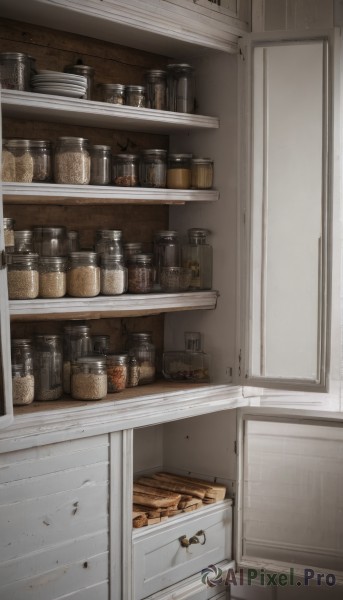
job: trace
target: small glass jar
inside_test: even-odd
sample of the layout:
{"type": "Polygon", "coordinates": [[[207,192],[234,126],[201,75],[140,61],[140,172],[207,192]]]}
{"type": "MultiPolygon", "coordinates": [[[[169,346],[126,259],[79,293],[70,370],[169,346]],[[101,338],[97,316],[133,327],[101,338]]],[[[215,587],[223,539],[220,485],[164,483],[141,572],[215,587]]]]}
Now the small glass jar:
{"type": "Polygon", "coordinates": [[[62,226],[46,227],[42,227],[38,226],[33,228],[33,241],[34,251],[38,253],[40,256],[49,257],[62,257],[67,255],[67,232],[66,227],[62,226]]]}
{"type": "Polygon", "coordinates": [[[34,167],[34,161],[31,146],[31,141],[24,139],[8,139],[6,143],[6,150],[10,152],[14,156],[15,166],[14,165],[15,173],[15,182],[24,183],[30,183],[33,181],[34,167]]]}
{"type": "Polygon", "coordinates": [[[209,355],[202,351],[201,346],[201,334],[198,332],[185,332],[185,350],[181,351],[168,351],[163,354],[163,374],[166,379],[176,381],[180,381],[200,383],[207,383],[210,381],[209,372],[209,355]]]}
{"type": "Polygon", "coordinates": [[[192,274],[191,270],[183,267],[172,267],[162,267],[160,274],[160,283],[162,291],[171,293],[188,291],[191,283],[192,274]]]}
{"type": "Polygon", "coordinates": [[[211,189],[213,185],[213,161],[208,158],[197,158],[191,160],[191,187],[194,189],[211,189]]]}
{"type": "Polygon", "coordinates": [[[17,253],[22,253],[33,252],[33,230],[18,230],[14,232],[14,251],[17,253]]]}
{"type": "Polygon", "coordinates": [[[30,143],[31,154],[33,158],[33,175],[32,182],[49,182],[52,178],[52,163],[51,142],[47,140],[31,140],[30,143]]]}
{"type": "Polygon", "coordinates": [[[155,367],[155,347],[152,341],[152,332],[138,332],[136,333],[130,333],[128,339],[128,350],[130,356],[135,356],[139,366],[139,380],[138,385],[152,383],[155,379],[156,370],[155,367]]]}
{"type": "Polygon", "coordinates": [[[7,255],[8,269],[7,273],[8,281],[8,291],[9,299],[33,299],[38,297],[39,289],[38,258],[38,254],[34,253],[23,254],[15,253],[10,253],[7,255]]]}
{"type": "Polygon", "coordinates": [[[111,147],[106,145],[94,145],[90,147],[91,167],[90,184],[97,185],[109,185],[111,180],[111,147]]]}
{"type": "Polygon", "coordinates": [[[140,185],[143,187],[162,188],[166,188],[166,163],[167,151],[162,149],[149,149],[142,151],[140,166],[140,185]]]}
{"type": "Polygon", "coordinates": [[[117,83],[109,84],[105,83],[99,85],[101,100],[105,102],[117,105],[125,105],[125,85],[117,83]]]}
{"type": "Polygon", "coordinates": [[[12,338],[11,341],[11,360],[12,364],[20,365],[27,369],[32,373],[33,367],[33,347],[31,339],[23,338],[12,338]]]}
{"type": "Polygon", "coordinates": [[[138,186],[139,180],[139,159],[138,155],[132,154],[122,153],[113,156],[112,165],[112,182],[117,186],[129,187],[133,186],[138,186]]]}
{"type": "Polygon", "coordinates": [[[109,352],[110,344],[110,336],[108,335],[92,335],[91,337],[92,351],[91,353],[93,354],[106,356],[109,352]]]}
{"type": "Polygon", "coordinates": [[[182,246],[182,257],[181,261],[183,267],[190,269],[192,274],[191,277],[190,289],[197,290],[208,289],[212,289],[212,269],[213,257],[212,246],[207,243],[208,230],[203,229],[192,228],[188,230],[188,243],[182,246]]]}
{"type": "Polygon", "coordinates": [[[88,140],[84,138],[70,137],[61,137],[57,140],[54,157],[54,182],[60,184],[88,185],[90,181],[90,173],[91,161],[88,146],[88,140]]]}
{"type": "Polygon", "coordinates": [[[166,110],[167,108],[167,72],[162,70],[154,69],[148,71],[145,73],[146,91],[146,107],[151,109],[166,110]]]}
{"type": "Polygon", "coordinates": [[[73,399],[82,400],[100,400],[106,397],[107,393],[107,382],[106,361],[106,357],[95,356],[79,357],[75,362],[72,363],[71,388],[71,395],[73,399]]]}
{"type": "Polygon", "coordinates": [[[69,262],[67,274],[67,294],[74,297],[96,297],[100,292],[100,276],[99,257],[97,252],[81,251],[79,252],[74,252],[69,255],[69,262]]]}
{"type": "Polygon", "coordinates": [[[35,389],[35,400],[44,401],[56,400],[60,398],[63,392],[62,385],[62,339],[60,335],[54,335],[45,334],[34,336],[34,367],[35,389]]]}
{"type": "Polygon", "coordinates": [[[128,375],[128,354],[108,354],[107,357],[107,385],[108,393],[114,393],[119,392],[125,389],[127,385],[128,375]]]}
{"type": "Polygon", "coordinates": [[[128,375],[127,386],[125,386],[129,388],[139,386],[139,365],[137,360],[135,356],[134,355],[130,356],[129,355],[128,371],[128,375]]]}
{"type": "Polygon", "coordinates": [[[94,68],[86,65],[80,64],[74,65],[68,65],[64,68],[64,72],[79,75],[86,77],[87,81],[87,89],[86,93],[82,97],[83,99],[92,100],[94,96],[94,68]]]}
{"type": "Polygon", "coordinates": [[[16,182],[15,169],[15,157],[13,153],[9,150],[7,146],[8,140],[3,139],[2,142],[1,170],[1,178],[3,182],[16,182]]]}
{"type": "Polygon", "coordinates": [[[177,231],[167,230],[165,231],[159,231],[154,233],[154,261],[156,272],[156,283],[161,284],[161,272],[164,267],[179,267],[181,263],[181,250],[179,237],[177,231]]]}
{"type": "Polygon", "coordinates": [[[132,256],[128,263],[128,293],[149,293],[153,291],[154,277],[153,256],[150,254],[139,254],[132,256]]]}
{"type": "Polygon", "coordinates": [[[80,248],[79,239],[79,232],[75,230],[68,230],[67,233],[67,254],[69,254],[73,252],[78,252],[80,248]]]}
{"type": "Polygon", "coordinates": [[[92,354],[92,340],[90,334],[90,328],[88,325],[80,324],[66,325],[63,330],[63,392],[70,394],[71,376],[71,363],[76,361],[79,357],[83,357],[92,354]]]}
{"type": "Polygon", "coordinates": [[[124,258],[124,262],[126,266],[131,257],[137,254],[142,254],[143,252],[143,247],[142,243],[138,242],[127,242],[123,244],[124,258]]]}
{"type": "Polygon", "coordinates": [[[34,385],[33,362],[33,352],[32,341],[29,339],[11,339],[11,346],[12,378],[13,404],[16,405],[23,405],[30,404],[34,399],[34,385]]]}
{"type": "Polygon", "coordinates": [[[168,158],[167,177],[167,187],[171,189],[189,189],[191,186],[191,162],[192,154],[169,154],[168,158]]]}
{"type": "Polygon", "coordinates": [[[30,74],[31,64],[29,56],[25,53],[13,52],[4,52],[0,54],[0,82],[2,89],[10,89],[22,91],[29,91],[30,87],[30,74]]]}
{"type": "Polygon", "coordinates": [[[39,258],[39,296],[42,298],[60,298],[66,295],[66,281],[67,257],[42,257],[39,258]]]}
{"type": "Polygon", "coordinates": [[[3,218],[4,240],[5,248],[6,252],[14,252],[15,250],[15,235],[14,230],[15,220],[11,218],[3,218]]]}
{"type": "Polygon", "coordinates": [[[101,274],[100,293],[106,295],[119,295],[125,293],[127,290],[127,268],[125,268],[122,254],[103,254],[101,257],[101,274]]]}
{"type": "Polygon", "coordinates": [[[184,113],[194,113],[195,103],[195,95],[194,69],[191,65],[182,63],[183,64],[171,64],[167,66],[168,79],[167,83],[168,93],[168,110],[184,113]]]}
{"type": "Polygon", "coordinates": [[[146,106],[146,90],[144,86],[136,85],[127,85],[125,88],[125,101],[126,105],[136,107],[142,108],[146,106]]]}
{"type": "Polygon", "coordinates": [[[102,230],[97,230],[95,236],[95,251],[100,254],[115,254],[123,256],[122,237],[122,230],[114,230],[104,229],[102,230]]]}

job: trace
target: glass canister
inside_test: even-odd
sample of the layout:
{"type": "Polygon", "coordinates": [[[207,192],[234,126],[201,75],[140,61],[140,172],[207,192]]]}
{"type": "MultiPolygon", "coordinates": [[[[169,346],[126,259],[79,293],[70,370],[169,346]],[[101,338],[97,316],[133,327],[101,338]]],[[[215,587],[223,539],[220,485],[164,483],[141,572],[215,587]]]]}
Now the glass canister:
{"type": "Polygon", "coordinates": [[[0,81],[2,89],[12,89],[22,91],[29,91],[30,87],[30,75],[31,63],[28,55],[24,53],[14,52],[4,52],[0,54],[0,81]]]}
{"type": "Polygon", "coordinates": [[[142,254],[143,252],[143,244],[139,242],[127,242],[123,244],[124,258],[124,262],[127,266],[127,264],[131,257],[137,254],[142,254]]]}
{"type": "Polygon", "coordinates": [[[15,237],[14,230],[15,220],[11,218],[3,218],[4,240],[5,248],[6,252],[14,252],[15,250],[15,237]]]}
{"type": "Polygon", "coordinates": [[[125,105],[125,85],[117,83],[105,83],[99,85],[101,100],[105,102],[117,105],[125,105]]]}
{"type": "Polygon", "coordinates": [[[80,246],[79,241],[79,232],[75,230],[68,230],[67,233],[67,254],[70,254],[71,252],[75,252],[79,251],[80,246]]]}
{"type": "Polygon", "coordinates": [[[167,151],[162,149],[148,149],[142,151],[142,154],[140,164],[140,184],[142,187],[165,188],[166,186],[166,163],[167,151]]]}
{"type": "Polygon", "coordinates": [[[195,106],[195,90],[194,69],[191,65],[184,63],[179,64],[171,64],[167,66],[168,79],[167,83],[168,93],[168,110],[184,113],[193,113],[195,106]]]}
{"type": "Polygon", "coordinates": [[[163,374],[166,379],[177,381],[184,381],[198,383],[206,383],[210,381],[209,374],[209,355],[203,352],[201,348],[201,334],[198,332],[185,332],[185,350],[181,351],[168,351],[163,354],[163,374]]]}
{"type": "Polygon", "coordinates": [[[128,350],[130,356],[135,356],[139,366],[139,378],[138,385],[147,384],[153,382],[155,379],[155,347],[152,341],[152,332],[138,332],[136,333],[130,333],[128,339],[128,350]]]}
{"type": "Polygon", "coordinates": [[[79,357],[76,361],[72,363],[71,388],[71,395],[73,399],[82,400],[100,400],[106,397],[107,393],[107,382],[106,361],[106,357],[101,357],[98,355],[96,356],[79,357]]]}
{"type": "Polygon", "coordinates": [[[139,85],[127,85],[125,88],[125,101],[126,105],[141,108],[146,106],[146,87],[139,85]]]}
{"type": "Polygon", "coordinates": [[[166,110],[167,108],[167,72],[163,70],[154,69],[148,71],[145,73],[146,91],[146,107],[151,109],[166,110]]]}
{"type": "Polygon", "coordinates": [[[54,335],[45,334],[34,336],[34,367],[35,389],[35,400],[43,401],[58,400],[62,395],[62,340],[60,335],[54,335]]]}
{"type": "Polygon", "coordinates": [[[67,259],[66,257],[60,257],[54,256],[50,257],[42,256],[39,259],[39,296],[42,298],[60,298],[66,295],[66,281],[67,259]]]}
{"type": "Polygon", "coordinates": [[[74,297],[96,297],[100,292],[100,278],[99,255],[95,252],[81,251],[79,252],[72,252],[69,256],[69,263],[67,273],[67,294],[74,297]]]}
{"type": "Polygon", "coordinates": [[[182,266],[190,269],[192,274],[191,279],[190,288],[194,290],[211,289],[212,287],[212,271],[213,255],[212,246],[207,243],[207,236],[210,232],[205,229],[192,228],[188,230],[188,243],[182,246],[182,266]]]}
{"type": "Polygon", "coordinates": [[[6,143],[6,150],[10,152],[14,157],[15,182],[24,183],[30,183],[33,181],[34,165],[34,161],[32,153],[31,144],[30,140],[20,139],[8,139],[6,143]]]}
{"type": "Polygon", "coordinates": [[[90,184],[97,185],[109,185],[111,180],[111,147],[106,145],[94,145],[90,147],[91,167],[90,184]]]}
{"type": "Polygon", "coordinates": [[[44,227],[39,226],[33,228],[33,241],[34,251],[38,253],[40,256],[49,257],[54,257],[58,256],[62,257],[67,255],[67,232],[66,227],[62,226],[44,227]]]}
{"type": "Polygon", "coordinates": [[[211,189],[213,185],[213,163],[212,159],[208,158],[194,158],[191,162],[191,187],[194,189],[211,189]]]}
{"type": "Polygon", "coordinates": [[[159,231],[154,233],[154,261],[156,272],[156,283],[161,284],[161,277],[162,269],[166,267],[179,267],[181,263],[181,249],[179,237],[177,231],[169,230],[164,231],[159,231]]]}
{"type": "Polygon", "coordinates": [[[169,154],[168,158],[167,177],[167,187],[173,189],[189,189],[191,186],[191,162],[192,154],[169,154]]]}
{"type": "Polygon", "coordinates": [[[139,159],[138,155],[125,153],[121,153],[113,156],[112,165],[112,182],[117,186],[129,187],[134,186],[138,186],[139,180],[139,159]]]}
{"type": "Polygon", "coordinates": [[[29,339],[11,339],[12,381],[13,403],[15,405],[23,405],[30,404],[34,399],[34,385],[33,362],[33,354],[32,341],[29,339]]]}
{"type": "Polygon", "coordinates": [[[119,392],[125,389],[127,385],[128,375],[128,354],[108,354],[107,357],[107,385],[108,393],[114,393],[119,392]]]}
{"type": "Polygon", "coordinates": [[[60,184],[68,184],[85,185],[90,183],[90,177],[91,160],[90,158],[88,140],[84,138],[72,137],[60,137],[57,141],[54,156],[54,182],[60,184]]]}
{"type": "Polygon", "coordinates": [[[71,364],[81,357],[87,356],[92,354],[92,340],[90,334],[90,328],[88,325],[80,324],[72,324],[70,325],[66,325],[63,330],[63,392],[70,394],[71,376],[71,364]]]}
{"type": "Polygon", "coordinates": [[[125,293],[127,290],[127,269],[124,265],[123,254],[101,254],[101,262],[100,293],[106,295],[119,295],[125,293]]]}
{"type": "Polygon", "coordinates": [[[130,257],[128,264],[128,293],[149,293],[153,291],[154,277],[153,256],[150,254],[138,254],[130,257]]]}
{"type": "Polygon", "coordinates": [[[110,342],[110,336],[108,335],[92,335],[91,338],[92,350],[91,354],[94,354],[105,355],[109,354],[110,342]]]}
{"type": "Polygon", "coordinates": [[[1,170],[1,177],[3,182],[16,182],[15,173],[15,158],[13,153],[8,149],[7,144],[8,140],[3,139],[2,142],[1,170]]]}
{"type": "Polygon", "coordinates": [[[87,81],[87,92],[81,97],[88,100],[92,100],[94,96],[94,75],[95,71],[93,67],[82,64],[77,64],[73,65],[68,65],[64,68],[64,72],[79,75],[86,77],[87,81]]]}
{"type": "Polygon", "coordinates": [[[115,230],[103,229],[101,230],[97,230],[95,236],[95,251],[100,254],[117,254],[123,256],[122,235],[122,230],[115,230]]]}
{"type": "Polygon", "coordinates": [[[33,252],[33,230],[18,230],[14,232],[14,250],[16,253],[33,252]]]}
{"type": "Polygon", "coordinates": [[[52,163],[51,142],[47,140],[31,140],[30,143],[31,154],[33,158],[33,182],[49,182],[52,178],[52,163]]]}
{"type": "Polygon", "coordinates": [[[7,256],[7,263],[8,291],[9,299],[33,299],[38,297],[39,289],[38,258],[38,254],[34,253],[22,254],[24,253],[9,253],[7,256]]]}

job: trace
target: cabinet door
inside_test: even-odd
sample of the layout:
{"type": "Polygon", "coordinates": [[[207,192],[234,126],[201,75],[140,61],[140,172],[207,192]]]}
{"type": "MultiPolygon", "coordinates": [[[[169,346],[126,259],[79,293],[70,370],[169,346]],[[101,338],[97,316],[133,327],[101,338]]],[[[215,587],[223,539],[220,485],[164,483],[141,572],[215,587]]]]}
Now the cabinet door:
{"type": "Polygon", "coordinates": [[[253,409],[243,409],[238,412],[238,461],[239,479],[237,503],[236,544],[236,560],[239,568],[252,569],[252,584],[260,581],[262,566],[266,572],[286,575],[277,581],[282,586],[316,585],[328,588],[343,581],[343,530],[342,509],[343,487],[343,419],[340,413],[322,414],[299,411],[299,415],[295,416],[290,411],[253,409]],[[323,574],[319,582],[317,574],[323,574]]]}
{"type": "Polygon", "coordinates": [[[241,321],[242,325],[240,373],[247,385],[302,390],[323,391],[327,388],[328,343],[329,339],[328,326],[330,311],[330,274],[332,191],[331,149],[333,142],[333,122],[331,109],[333,101],[332,67],[333,61],[334,39],[328,35],[315,35],[294,39],[280,39],[280,34],[267,40],[255,34],[242,44],[246,90],[246,106],[243,114],[246,161],[242,162],[242,253],[243,259],[242,296],[246,301],[241,321]]]}

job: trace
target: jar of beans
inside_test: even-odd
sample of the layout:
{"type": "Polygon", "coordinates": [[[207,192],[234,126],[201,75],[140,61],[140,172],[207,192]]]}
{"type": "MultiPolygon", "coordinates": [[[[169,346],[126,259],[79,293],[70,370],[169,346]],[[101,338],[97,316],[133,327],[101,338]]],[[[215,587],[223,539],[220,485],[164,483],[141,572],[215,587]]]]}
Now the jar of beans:
{"type": "Polygon", "coordinates": [[[121,153],[113,156],[112,167],[112,182],[117,186],[129,187],[138,186],[139,180],[139,159],[138,155],[125,153],[121,153]]]}
{"type": "Polygon", "coordinates": [[[131,257],[128,263],[128,289],[129,293],[149,293],[153,290],[154,278],[153,256],[150,254],[138,254],[131,257]]]}
{"type": "Polygon", "coordinates": [[[128,354],[111,354],[107,356],[107,380],[108,392],[111,393],[119,392],[125,389],[127,384],[128,376],[128,354]]]}

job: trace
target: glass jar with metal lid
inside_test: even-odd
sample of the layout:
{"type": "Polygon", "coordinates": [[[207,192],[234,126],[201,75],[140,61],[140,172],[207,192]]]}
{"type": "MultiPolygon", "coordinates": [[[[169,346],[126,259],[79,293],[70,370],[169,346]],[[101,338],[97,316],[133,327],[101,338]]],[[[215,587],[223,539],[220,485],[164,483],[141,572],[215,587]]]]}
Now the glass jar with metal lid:
{"type": "Polygon", "coordinates": [[[149,293],[153,291],[154,277],[153,257],[152,254],[138,254],[131,257],[128,262],[128,293],[149,293]]]}
{"type": "Polygon", "coordinates": [[[31,145],[31,141],[26,139],[8,139],[5,146],[6,150],[12,154],[14,158],[14,162],[15,182],[24,183],[30,183],[33,181],[34,167],[34,162],[31,145]]]}
{"type": "Polygon", "coordinates": [[[12,52],[4,52],[0,54],[0,81],[2,89],[12,89],[22,91],[29,91],[30,87],[30,76],[31,62],[29,57],[26,53],[12,52]]]}
{"type": "Polygon", "coordinates": [[[150,383],[154,381],[156,372],[155,363],[155,353],[156,355],[155,347],[152,341],[152,332],[134,332],[129,334],[128,341],[128,347],[129,355],[135,356],[139,366],[139,380],[138,385],[150,383]]]}
{"type": "Polygon", "coordinates": [[[15,230],[14,233],[14,251],[17,253],[33,252],[33,230],[15,230]]]}
{"type": "Polygon", "coordinates": [[[39,258],[39,296],[42,298],[60,298],[66,295],[66,281],[67,259],[66,257],[58,257],[54,256],[50,257],[42,257],[39,258]]]}
{"type": "Polygon", "coordinates": [[[16,182],[15,173],[15,156],[7,147],[8,140],[3,138],[2,143],[1,169],[1,177],[3,182],[16,182]]]}
{"type": "Polygon", "coordinates": [[[90,173],[91,163],[88,140],[84,138],[72,137],[61,137],[57,140],[54,157],[54,182],[60,184],[68,184],[85,185],[90,183],[90,173]]]}
{"type": "Polygon", "coordinates": [[[167,108],[167,72],[163,70],[154,69],[148,71],[145,73],[146,91],[146,107],[151,109],[166,110],[167,108]]]}
{"type": "Polygon", "coordinates": [[[167,187],[173,189],[189,189],[191,186],[191,162],[192,154],[169,154],[168,158],[167,177],[167,187]]]}
{"type": "Polygon", "coordinates": [[[34,251],[38,253],[41,256],[51,257],[56,256],[67,256],[67,232],[66,227],[62,226],[42,227],[38,226],[33,228],[33,241],[34,251]]]}
{"type": "Polygon", "coordinates": [[[105,295],[119,295],[125,293],[127,290],[127,269],[124,265],[123,256],[122,254],[101,254],[101,277],[100,292],[105,295]]]}
{"type": "Polygon", "coordinates": [[[34,253],[29,253],[25,254],[21,253],[9,253],[7,256],[7,265],[8,291],[9,299],[33,299],[38,297],[39,289],[38,260],[38,254],[34,253]]]}
{"type": "Polygon", "coordinates": [[[92,352],[90,353],[95,354],[105,355],[109,354],[110,342],[110,336],[108,335],[91,335],[92,352]]]}
{"type": "Polygon", "coordinates": [[[92,100],[94,97],[94,73],[95,71],[93,67],[87,65],[81,64],[76,64],[74,65],[68,65],[64,68],[64,72],[79,75],[86,77],[87,81],[87,92],[81,97],[88,100],[92,100]]]}
{"type": "Polygon", "coordinates": [[[94,145],[90,147],[91,165],[90,184],[97,185],[106,185],[110,184],[111,178],[111,147],[107,145],[94,145]]]}
{"type": "Polygon", "coordinates": [[[82,400],[100,400],[106,397],[107,393],[107,382],[106,357],[96,356],[81,357],[72,363],[71,388],[71,395],[73,399],[82,400]]]}
{"type": "Polygon", "coordinates": [[[33,158],[33,182],[46,182],[52,180],[52,165],[51,142],[47,140],[30,140],[30,144],[31,154],[33,158]]]}
{"type": "Polygon", "coordinates": [[[6,252],[13,252],[15,249],[15,239],[14,230],[15,220],[11,218],[3,218],[4,240],[5,248],[6,252]]]}
{"type": "Polygon", "coordinates": [[[125,85],[117,83],[104,83],[99,85],[100,94],[102,102],[105,102],[117,105],[125,105],[125,85]]]}
{"type": "Polygon", "coordinates": [[[212,159],[208,158],[193,158],[191,161],[191,187],[194,189],[211,189],[213,185],[213,163],[212,159]]]}
{"type": "Polygon", "coordinates": [[[34,336],[34,367],[35,389],[35,399],[39,401],[45,401],[56,400],[61,397],[63,392],[62,385],[62,339],[60,335],[39,334],[34,336]]]}
{"type": "Polygon", "coordinates": [[[30,404],[34,399],[34,385],[33,362],[33,353],[32,340],[28,339],[11,339],[11,346],[12,378],[13,402],[14,405],[21,405],[30,404]]]}
{"type": "Polygon", "coordinates": [[[112,165],[112,182],[117,186],[129,187],[134,186],[138,186],[139,180],[139,156],[134,154],[122,153],[113,156],[112,165]]]}
{"type": "Polygon", "coordinates": [[[119,392],[125,389],[127,385],[128,375],[128,360],[129,358],[127,354],[108,354],[107,357],[107,381],[108,393],[114,393],[119,392]]]}
{"type": "Polygon", "coordinates": [[[162,149],[147,149],[142,151],[140,166],[140,184],[142,187],[165,188],[166,186],[166,163],[167,151],[162,149]]]}
{"type": "Polygon", "coordinates": [[[188,229],[188,243],[182,246],[182,266],[191,270],[191,279],[190,288],[195,290],[208,289],[212,289],[212,269],[213,257],[212,246],[207,243],[207,238],[209,231],[205,229],[195,228],[188,229]]]}
{"type": "Polygon", "coordinates": [[[156,272],[156,283],[160,285],[161,279],[161,272],[164,267],[179,267],[181,263],[181,252],[179,236],[177,231],[169,230],[164,231],[157,231],[154,235],[154,261],[156,272]]]}
{"type": "Polygon", "coordinates": [[[167,66],[168,79],[167,83],[168,93],[168,110],[184,113],[193,113],[195,106],[195,92],[194,69],[191,65],[184,63],[179,64],[171,64],[167,66]]]}
{"type": "Polygon", "coordinates": [[[76,361],[80,357],[88,356],[92,354],[92,341],[90,333],[90,328],[88,325],[80,324],[72,324],[64,326],[63,330],[63,389],[65,393],[70,393],[71,373],[71,363],[76,361]]]}
{"type": "Polygon", "coordinates": [[[142,254],[143,252],[143,244],[140,242],[127,242],[123,244],[124,257],[124,261],[126,265],[131,257],[137,254],[142,254]]]}
{"type": "Polygon", "coordinates": [[[119,254],[123,257],[122,234],[122,230],[117,230],[104,229],[100,230],[97,230],[95,236],[95,251],[100,254],[119,254]]]}
{"type": "Polygon", "coordinates": [[[146,106],[146,87],[139,85],[127,85],[125,88],[125,101],[126,105],[141,108],[146,106]]]}
{"type": "Polygon", "coordinates": [[[99,256],[96,252],[84,251],[74,252],[69,255],[69,262],[67,274],[67,292],[70,296],[77,297],[92,297],[97,296],[100,292],[100,277],[99,256]]]}

